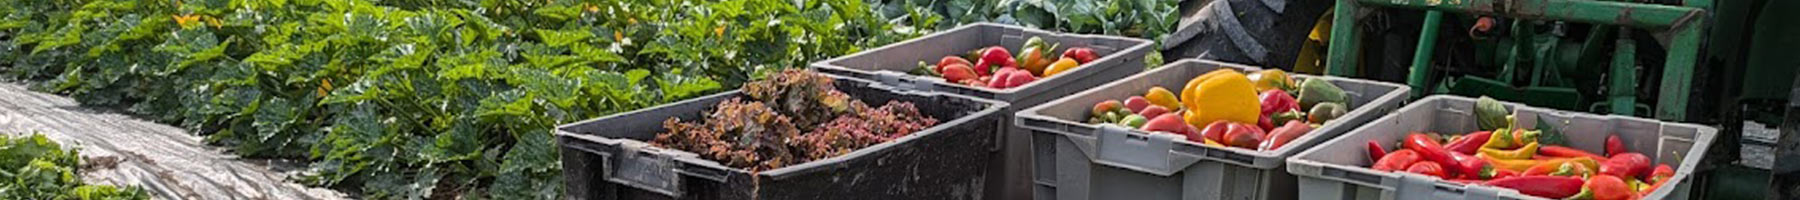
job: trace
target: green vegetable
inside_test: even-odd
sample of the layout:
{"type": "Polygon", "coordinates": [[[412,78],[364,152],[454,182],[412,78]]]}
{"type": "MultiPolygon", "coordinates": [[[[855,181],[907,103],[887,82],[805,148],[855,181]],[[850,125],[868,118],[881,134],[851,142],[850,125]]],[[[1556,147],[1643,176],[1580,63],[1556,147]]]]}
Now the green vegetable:
{"type": "Polygon", "coordinates": [[[1348,97],[1343,90],[1328,81],[1321,79],[1307,79],[1301,83],[1301,87],[1299,91],[1298,101],[1302,107],[1316,109],[1315,106],[1321,103],[1336,103],[1342,105],[1349,105],[1348,97]]]}
{"type": "Polygon", "coordinates": [[[0,134],[0,199],[149,199],[148,193],[136,187],[119,187],[104,185],[91,185],[84,183],[76,174],[81,166],[82,159],[77,150],[65,150],[57,143],[40,134],[32,134],[28,136],[14,136],[0,134]]]}
{"type": "Polygon", "coordinates": [[[1322,124],[1328,121],[1341,117],[1347,113],[1347,109],[1344,105],[1333,102],[1324,102],[1326,103],[1321,103],[1315,106],[1309,111],[1307,116],[1309,123],[1322,124]]]}
{"type": "Polygon", "coordinates": [[[1117,123],[1120,125],[1132,128],[1141,128],[1146,122],[1147,124],[1148,119],[1140,115],[1133,114],[1125,117],[1117,123]]]}
{"type": "Polygon", "coordinates": [[[1291,111],[1287,112],[1277,113],[1271,116],[1271,123],[1279,124],[1283,124],[1288,121],[1294,120],[1298,120],[1307,121],[1306,113],[1299,111],[1291,111]]]}
{"type": "Polygon", "coordinates": [[[1474,112],[1479,130],[1494,130],[1502,128],[1511,127],[1511,123],[1508,119],[1511,114],[1504,106],[1504,105],[1496,100],[1486,96],[1481,96],[1476,102],[1474,112]]]}

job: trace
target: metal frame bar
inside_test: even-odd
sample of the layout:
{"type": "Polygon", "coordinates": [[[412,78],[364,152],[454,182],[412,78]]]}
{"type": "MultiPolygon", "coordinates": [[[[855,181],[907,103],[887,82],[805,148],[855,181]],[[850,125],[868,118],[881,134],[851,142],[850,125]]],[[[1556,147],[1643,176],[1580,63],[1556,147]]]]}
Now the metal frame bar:
{"type": "MultiPolygon", "coordinates": [[[[1501,16],[1537,20],[1566,21],[1595,24],[1618,25],[1667,30],[1675,34],[1671,42],[1662,77],[1660,93],[1654,116],[1660,119],[1678,121],[1686,119],[1688,98],[1702,37],[1707,8],[1711,8],[1712,0],[1686,0],[1682,6],[1588,0],[1337,0],[1335,9],[1326,71],[1331,75],[1348,76],[1355,74],[1358,51],[1356,26],[1358,9],[1363,5],[1417,9],[1445,12],[1501,16]]],[[[1415,80],[1429,70],[1416,56],[1407,83],[1417,91],[1424,91],[1424,80],[1415,80]]],[[[1614,97],[1609,100],[1616,107],[1620,104],[1631,105],[1636,104],[1631,99],[1614,97]]],[[[1435,36],[1429,41],[1422,37],[1420,46],[1423,50],[1431,45],[1425,42],[1435,42],[1435,36]]],[[[1438,23],[1427,21],[1427,29],[1434,28],[1438,23]]],[[[1614,80],[1613,87],[1622,86],[1622,80],[1614,80]]],[[[1427,31],[1421,34],[1434,34],[1427,31]]],[[[1622,71],[1616,67],[1613,71],[1622,71]]]]}

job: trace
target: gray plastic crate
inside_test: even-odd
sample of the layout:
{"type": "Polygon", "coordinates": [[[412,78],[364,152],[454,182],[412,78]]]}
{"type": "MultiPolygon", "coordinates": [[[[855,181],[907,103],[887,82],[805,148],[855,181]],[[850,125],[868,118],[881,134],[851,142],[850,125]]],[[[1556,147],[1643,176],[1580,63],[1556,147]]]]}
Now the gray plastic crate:
{"type": "MultiPolygon", "coordinates": [[[[1301,199],[1399,199],[1403,200],[1450,199],[1542,199],[1537,197],[1520,194],[1515,190],[1486,186],[1459,184],[1424,175],[1375,171],[1366,167],[1373,163],[1366,156],[1366,141],[1398,142],[1409,132],[1467,133],[1477,130],[1472,110],[1476,99],[1466,97],[1438,95],[1425,98],[1330,141],[1319,145],[1289,159],[1287,171],[1300,176],[1301,199]]],[[[1605,138],[1608,133],[1618,133],[1629,148],[1652,157],[1655,163],[1676,167],[1676,173],[1670,180],[1680,182],[1675,186],[1658,188],[1653,193],[1644,195],[1645,199],[1686,199],[1690,182],[1688,178],[1714,139],[1717,129],[1698,125],[1666,122],[1626,116],[1589,114],[1530,107],[1514,103],[1506,103],[1507,109],[1515,111],[1518,126],[1535,127],[1539,118],[1551,123],[1567,123],[1557,125],[1568,140],[1570,147],[1596,152],[1603,148],[1605,138]]]]}
{"type": "MultiPolygon", "coordinates": [[[[1150,40],[1114,36],[1059,33],[1016,26],[990,23],[976,23],[949,30],[837,58],[813,63],[812,67],[821,72],[872,80],[906,89],[947,92],[1003,101],[1013,105],[1002,111],[1003,119],[1010,121],[1012,113],[1023,108],[1037,105],[1140,72],[1144,69],[1142,58],[1154,48],[1150,40]],[[947,82],[938,77],[909,75],[905,73],[917,67],[917,62],[924,61],[933,64],[946,55],[961,55],[981,47],[1002,46],[1012,51],[1019,51],[1024,42],[1034,36],[1051,43],[1061,43],[1053,52],[1059,54],[1068,47],[1085,47],[1093,49],[1101,58],[1066,72],[1018,87],[1001,89],[968,86],[947,82]]],[[[1030,135],[1004,121],[996,126],[1009,128],[996,136],[1002,142],[1001,158],[990,162],[1001,176],[996,176],[988,191],[1005,193],[995,199],[1028,199],[1030,180],[1030,135]]]]}
{"type": "Polygon", "coordinates": [[[744,96],[737,90],[560,126],[556,131],[560,147],[568,199],[832,199],[855,198],[891,199],[979,199],[987,177],[987,166],[966,164],[986,162],[995,158],[989,150],[996,141],[990,136],[1001,129],[991,126],[1001,120],[999,112],[1007,103],[953,94],[899,90],[852,78],[837,77],[836,87],[851,96],[877,106],[892,100],[913,102],[921,113],[938,119],[940,124],[891,141],[863,148],[844,155],[758,172],[727,166],[686,151],[656,147],[646,142],[665,131],[661,123],[672,117],[687,121],[696,120],[719,102],[744,96]]]}
{"type": "Polygon", "coordinates": [[[1036,172],[1034,185],[1036,199],[1294,199],[1294,177],[1280,168],[1286,158],[1310,146],[1336,136],[1400,106],[1410,90],[1403,85],[1364,80],[1294,74],[1297,79],[1325,79],[1345,90],[1351,97],[1352,110],[1342,118],[1329,122],[1275,151],[1213,147],[1187,141],[1184,137],[1170,134],[1153,134],[1114,125],[1085,124],[1091,105],[1105,100],[1124,99],[1133,95],[1140,95],[1151,87],[1180,88],[1193,78],[1216,69],[1231,68],[1246,71],[1255,71],[1260,69],[1234,64],[1192,59],[1180,61],[1143,73],[1017,113],[1015,121],[1033,133],[1036,172]]]}

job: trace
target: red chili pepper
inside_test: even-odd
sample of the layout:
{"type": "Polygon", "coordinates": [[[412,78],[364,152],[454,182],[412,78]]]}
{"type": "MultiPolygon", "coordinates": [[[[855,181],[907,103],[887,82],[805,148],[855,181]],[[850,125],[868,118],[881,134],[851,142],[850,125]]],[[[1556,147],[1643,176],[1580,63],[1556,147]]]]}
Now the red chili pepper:
{"type": "MultiPolygon", "coordinates": [[[[1441,163],[1448,163],[1452,164],[1459,163],[1452,155],[1452,153],[1445,149],[1433,138],[1425,134],[1413,133],[1408,135],[1403,143],[1403,147],[1417,152],[1423,160],[1441,163]]],[[[1460,166],[1450,171],[1457,173],[1476,173],[1473,171],[1464,171],[1460,166]]]]}
{"type": "Polygon", "coordinates": [[[1371,168],[1380,171],[1387,171],[1404,170],[1411,165],[1421,160],[1418,154],[1414,151],[1405,149],[1401,149],[1387,154],[1379,159],[1371,168]]]}
{"type": "Polygon", "coordinates": [[[1583,186],[1592,193],[1594,200],[1629,200],[1635,192],[1619,177],[1607,175],[1598,175],[1589,179],[1583,186]]]}
{"type": "Polygon", "coordinates": [[[1494,169],[1495,172],[1493,176],[1488,178],[1490,179],[1488,180],[1506,178],[1519,176],[1520,172],[1515,171],[1506,169],[1494,169]]]}
{"type": "Polygon", "coordinates": [[[1480,147],[1487,143],[1493,133],[1489,131],[1480,131],[1461,136],[1462,139],[1454,141],[1447,145],[1446,148],[1454,152],[1466,154],[1475,154],[1480,147]]]}
{"type": "Polygon", "coordinates": [[[1453,179],[1447,181],[1451,182],[1468,185],[1473,184],[1477,184],[1485,182],[1485,180],[1464,179],[1453,179]]]}
{"type": "Polygon", "coordinates": [[[1580,192],[1584,183],[1582,179],[1578,177],[1544,176],[1521,176],[1498,179],[1489,181],[1486,183],[1493,186],[1518,190],[1520,193],[1530,195],[1547,198],[1558,199],[1568,197],[1576,194],[1580,192]]]}
{"type": "Polygon", "coordinates": [[[1546,145],[1538,148],[1538,154],[1553,157],[1588,157],[1597,160],[1607,160],[1607,158],[1600,156],[1578,149],[1560,146],[1550,145],[1546,145]]]}
{"type": "Polygon", "coordinates": [[[1493,167],[1488,165],[1488,162],[1484,159],[1459,153],[1452,152],[1452,157],[1456,162],[1453,167],[1459,171],[1461,177],[1471,179],[1488,179],[1488,177],[1492,177],[1495,172],[1493,167]]]}
{"type": "Polygon", "coordinates": [[[1605,143],[1605,152],[1607,156],[1613,156],[1628,152],[1629,152],[1620,136],[1616,134],[1611,134],[1606,138],[1605,143]]]}
{"type": "Polygon", "coordinates": [[[1368,152],[1369,160],[1374,161],[1380,161],[1383,157],[1389,153],[1382,147],[1378,141],[1374,140],[1367,141],[1367,148],[1368,152]]]}
{"type": "Polygon", "coordinates": [[[1652,183],[1660,184],[1673,176],[1675,172],[1669,165],[1663,164],[1658,164],[1652,171],[1648,177],[1647,180],[1652,183]]]}
{"type": "Polygon", "coordinates": [[[1412,164],[1406,168],[1407,172],[1415,173],[1425,175],[1435,176],[1444,179],[1451,179],[1451,178],[1442,166],[1437,163],[1431,162],[1419,162],[1412,164]]]}
{"type": "Polygon", "coordinates": [[[1636,153],[1623,153],[1614,156],[1601,164],[1599,172],[1601,174],[1623,177],[1642,177],[1651,171],[1650,161],[1648,157],[1642,154],[1636,153]]]}

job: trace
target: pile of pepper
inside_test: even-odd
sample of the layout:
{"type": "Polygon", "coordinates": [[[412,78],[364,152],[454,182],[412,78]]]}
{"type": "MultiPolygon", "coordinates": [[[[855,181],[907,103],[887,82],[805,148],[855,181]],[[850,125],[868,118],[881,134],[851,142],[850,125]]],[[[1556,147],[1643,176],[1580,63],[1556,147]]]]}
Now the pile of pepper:
{"type": "Polygon", "coordinates": [[[1150,87],[1143,95],[1131,96],[1123,101],[1109,100],[1096,103],[1090,112],[1088,124],[1115,124],[1154,133],[1176,134],[1185,136],[1188,141],[1216,147],[1231,147],[1266,151],[1278,149],[1329,121],[1344,116],[1348,111],[1349,95],[1340,88],[1324,79],[1306,79],[1297,85],[1295,79],[1280,69],[1261,70],[1246,74],[1233,69],[1217,69],[1189,80],[1185,86],[1175,91],[1159,86],[1150,87]]]}
{"type": "Polygon", "coordinates": [[[911,74],[943,77],[946,82],[976,87],[1003,89],[1020,87],[1039,79],[1051,77],[1095,61],[1101,57],[1093,49],[1084,47],[1069,47],[1058,56],[1052,52],[1058,44],[1047,42],[1041,38],[1035,36],[1028,39],[1017,56],[1012,55],[1005,47],[993,46],[976,49],[964,55],[948,55],[941,58],[934,65],[921,60],[911,74]]]}
{"type": "Polygon", "coordinates": [[[1464,184],[1477,184],[1514,189],[1524,194],[1547,198],[1608,200],[1627,199],[1638,199],[1668,182],[1674,174],[1673,168],[1665,164],[1651,165],[1651,159],[1646,155],[1630,151],[1625,145],[1624,140],[1615,134],[1608,135],[1605,146],[1606,157],[1573,148],[1559,145],[1554,133],[1515,127],[1506,127],[1491,131],[1479,131],[1449,138],[1447,143],[1441,143],[1438,134],[1410,133],[1400,143],[1401,148],[1390,152],[1382,146],[1380,141],[1367,141],[1370,159],[1375,161],[1371,168],[1376,170],[1413,173],[1432,176],[1464,184]]]}

